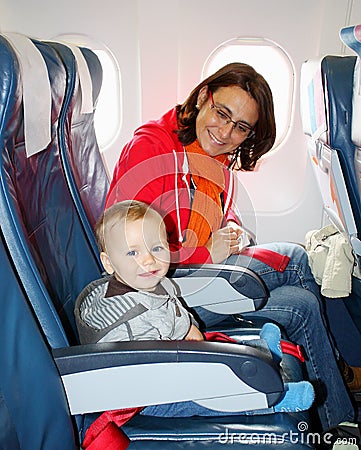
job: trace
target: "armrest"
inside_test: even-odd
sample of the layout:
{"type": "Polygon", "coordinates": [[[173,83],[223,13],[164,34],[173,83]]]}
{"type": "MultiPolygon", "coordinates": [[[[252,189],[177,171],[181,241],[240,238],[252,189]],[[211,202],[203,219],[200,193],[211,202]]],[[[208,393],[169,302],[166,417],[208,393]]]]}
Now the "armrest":
{"type": "Polygon", "coordinates": [[[216,410],[237,411],[267,408],[277,402],[283,391],[283,382],[278,368],[271,359],[259,350],[248,346],[222,343],[186,341],[135,341],[131,342],[107,343],[70,347],[54,350],[54,357],[62,378],[72,414],[101,411],[106,410],[192,400],[216,410]]]}
{"type": "Polygon", "coordinates": [[[238,266],[214,264],[203,264],[205,265],[177,266],[176,270],[171,275],[173,281],[179,290],[178,294],[183,297],[189,307],[200,306],[216,313],[223,314],[234,314],[254,311],[260,309],[266,304],[268,297],[268,291],[262,279],[254,272],[247,268],[238,266]]]}

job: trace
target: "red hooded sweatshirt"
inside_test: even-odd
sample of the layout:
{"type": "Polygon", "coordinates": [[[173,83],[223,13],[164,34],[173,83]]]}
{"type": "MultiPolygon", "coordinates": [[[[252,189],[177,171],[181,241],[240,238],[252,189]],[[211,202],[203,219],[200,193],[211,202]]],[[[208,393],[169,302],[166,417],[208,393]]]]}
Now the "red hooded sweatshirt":
{"type": "MultiPolygon", "coordinates": [[[[206,247],[189,248],[181,246],[186,239],[186,231],[190,215],[192,198],[190,189],[191,181],[185,150],[174,131],[178,129],[176,111],[175,107],[158,120],[148,122],[136,130],[133,138],[124,148],[115,167],[107,198],[106,207],[123,200],[135,199],[149,204],[163,216],[166,225],[172,256],[172,263],[193,264],[200,264],[213,262],[206,247]]],[[[233,173],[224,167],[226,187],[223,196],[224,223],[230,220],[240,223],[231,209],[233,185],[233,173]]]]}

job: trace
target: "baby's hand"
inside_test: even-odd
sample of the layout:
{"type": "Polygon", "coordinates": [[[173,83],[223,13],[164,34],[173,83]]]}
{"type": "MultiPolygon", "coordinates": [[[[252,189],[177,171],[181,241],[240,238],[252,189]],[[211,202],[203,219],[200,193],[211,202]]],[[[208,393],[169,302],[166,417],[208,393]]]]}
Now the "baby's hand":
{"type": "Polygon", "coordinates": [[[237,239],[239,246],[239,252],[240,252],[246,247],[250,244],[250,240],[248,234],[237,224],[234,222],[230,221],[226,224],[231,230],[237,233],[237,239]]]}
{"type": "Polygon", "coordinates": [[[192,340],[199,341],[204,340],[204,338],[202,334],[198,328],[194,325],[192,324],[187,334],[184,339],[187,340],[192,340]]]}
{"type": "Polygon", "coordinates": [[[239,252],[243,252],[241,251],[246,247],[250,245],[250,240],[248,234],[245,232],[244,232],[238,237],[239,247],[239,252]]]}

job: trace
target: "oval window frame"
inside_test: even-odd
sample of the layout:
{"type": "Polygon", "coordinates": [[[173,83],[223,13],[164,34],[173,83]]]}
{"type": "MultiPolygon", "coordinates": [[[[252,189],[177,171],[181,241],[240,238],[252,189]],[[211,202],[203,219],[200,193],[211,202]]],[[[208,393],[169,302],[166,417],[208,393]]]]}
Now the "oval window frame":
{"type": "Polygon", "coordinates": [[[55,36],[52,40],[76,45],[80,47],[86,47],[93,51],[98,57],[103,69],[103,80],[96,107],[94,114],[94,126],[100,151],[103,152],[112,145],[119,135],[121,131],[123,122],[123,107],[122,84],[122,79],[119,65],[112,51],[102,42],[88,35],[73,33],[71,34],[67,33],[55,36]]]}

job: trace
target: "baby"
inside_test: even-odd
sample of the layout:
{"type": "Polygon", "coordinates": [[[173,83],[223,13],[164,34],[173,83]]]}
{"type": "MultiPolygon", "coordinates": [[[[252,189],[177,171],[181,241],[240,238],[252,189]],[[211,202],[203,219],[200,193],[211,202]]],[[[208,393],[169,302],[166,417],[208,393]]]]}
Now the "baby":
{"type": "Polygon", "coordinates": [[[136,201],[118,203],[105,211],[96,226],[96,235],[100,250],[100,258],[107,273],[112,276],[89,285],[78,300],[76,314],[81,342],[103,342],[131,340],[203,340],[203,336],[197,327],[194,318],[177,297],[175,286],[166,276],[170,262],[170,257],[165,226],[160,215],[147,205],[136,201]]]}
{"type": "MultiPolygon", "coordinates": [[[[75,315],[81,343],[141,340],[203,340],[204,337],[192,315],[177,296],[176,289],[171,280],[166,277],[170,263],[170,256],[165,225],[161,216],[146,204],[138,201],[122,201],[105,210],[97,224],[95,231],[100,251],[100,258],[105,269],[109,276],[92,283],[85,288],[77,300],[75,308],[75,315]]],[[[312,386],[309,382],[285,383],[285,394],[279,403],[273,407],[273,411],[293,411],[309,409],[315,397],[312,386]]],[[[142,412],[151,415],[213,415],[222,413],[205,408],[192,402],[181,402],[170,405],[157,405],[145,408],[142,412]]],[[[268,323],[261,330],[260,341],[264,342],[278,364],[282,357],[280,346],[280,330],[276,325],[268,323]]]]}

